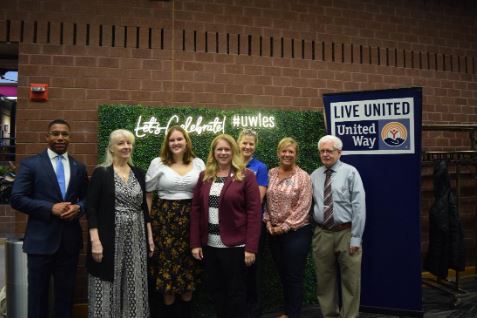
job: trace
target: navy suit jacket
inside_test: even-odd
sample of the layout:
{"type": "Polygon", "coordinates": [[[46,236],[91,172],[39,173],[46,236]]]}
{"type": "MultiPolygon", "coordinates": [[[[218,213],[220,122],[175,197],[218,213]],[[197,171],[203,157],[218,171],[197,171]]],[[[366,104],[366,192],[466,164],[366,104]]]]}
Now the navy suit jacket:
{"type": "Polygon", "coordinates": [[[28,218],[23,247],[24,252],[29,254],[48,255],[54,254],[62,244],[69,251],[76,254],[82,247],[82,233],[78,218],[85,213],[86,197],[88,178],[85,166],[77,161],[73,157],[68,155],[70,166],[70,179],[65,199],[62,198],[56,175],[46,150],[38,154],[27,158],[22,161],[14,182],[11,197],[11,206],[18,211],[28,214],[28,218]],[[52,205],[64,201],[80,205],[80,214],[71,221],[62,220],[52,214],[52,205]]]}

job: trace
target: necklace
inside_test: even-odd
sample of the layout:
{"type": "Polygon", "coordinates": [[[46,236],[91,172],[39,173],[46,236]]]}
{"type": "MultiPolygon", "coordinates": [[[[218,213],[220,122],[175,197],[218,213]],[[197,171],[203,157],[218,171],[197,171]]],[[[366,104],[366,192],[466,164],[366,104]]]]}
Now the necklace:
{"type": "Polygon", "coordinates": [[[128,180],[131,169],[128,164],[125,166],[115,166],[113,167],[116,174],[120,177],[125,181],[127,181],[128,180]]]}

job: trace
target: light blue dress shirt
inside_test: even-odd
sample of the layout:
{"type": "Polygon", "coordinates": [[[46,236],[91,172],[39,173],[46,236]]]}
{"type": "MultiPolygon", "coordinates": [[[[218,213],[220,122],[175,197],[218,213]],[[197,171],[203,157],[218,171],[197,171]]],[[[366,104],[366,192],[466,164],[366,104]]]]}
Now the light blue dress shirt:
{"type": "MultiPolygon", "coordinates": [[[[351,239],[350,246],[361,246],[362,237],[365,225],[366,213],[365,192],[361,178],[356,168],[339,160],[330,168],[333,170],[332,177],[332,181],[333,215],[335,224],[339,224],[351,222],[351,239]]],[[[315,222],[322,224],[324,217],[324,185],[326,176],[325,172],[327,168],[323,166],[314,171],[311,175],[313,190],[313,215],[315,222]]]]}
{"type": "MultiPolygon", "coordinates": [[[[65,181],[65,192],[67,192],[69,184],[70,178],[70,167],[68,154],[66,151],[63,155],[62,164],[63,162],[65,181]]],[[[56,174],[57,158],[58,154],[51,150],[51,149],[47,148],[47,152],[54,171],[55,171],[56,174]]]]}

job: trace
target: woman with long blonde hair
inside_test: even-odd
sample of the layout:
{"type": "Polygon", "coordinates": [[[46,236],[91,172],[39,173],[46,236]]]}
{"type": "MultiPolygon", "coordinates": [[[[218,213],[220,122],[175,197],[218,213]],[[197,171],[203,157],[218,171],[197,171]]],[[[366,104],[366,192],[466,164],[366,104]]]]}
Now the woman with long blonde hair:
{"type": "Polygon", "coordinates": [[[87,213],[90,238],[86,264],[89,275],[88,294],[88,313],[89,318],[98,317],[149,317],[147,274],[147,254],[152,255],[154,248],[145,192],[145,176],[142,170],[133,166],[132,155],[135,139],[133,134],[129,130],[119,129],[111,132],[105,156],[105,162],[94,170],[88,187],[87,206],[87,213]]]}
{"type": "Polygon", "coordinates": [[[260,200],[259,189],[253,172],[245,168],[236,141],[229,135],[223,134],[218,136],[212,141],[205,171],[201,173],[199,180],[194,190],[191,214],[190,245],[193,257],[203,262],[207,273],[210,292],[214,302],[218,318],[247,318],[246,287],[245,280],[247,267],[254,263],[259,241],[261,221],[260,216],[260,200]]]}

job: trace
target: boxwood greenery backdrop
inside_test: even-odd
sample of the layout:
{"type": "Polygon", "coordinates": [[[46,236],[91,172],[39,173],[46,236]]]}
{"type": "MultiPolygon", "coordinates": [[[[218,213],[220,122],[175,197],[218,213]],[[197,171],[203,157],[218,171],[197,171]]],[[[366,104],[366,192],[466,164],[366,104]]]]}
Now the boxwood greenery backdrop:
{"type": "MultiPolygon", "coordinates": [[[[206,161],[212,139],[218,134],[223,132],[231,135],[236,138],[242,129],[249,128],[257,132],[259,140],[256,152],[256,157],[266,163],[269,168],[277,166],[278,162],[276,151],[277,144],[284,137],[293,137],[299,144],[298,166],[310,173],[319,166],[319,158],[317,148],[317,141],[325,134],[325,130],[322,113],[311,111],[301,111],[236,109],[232,110],[203,108],[179,107],[174,108],[166,107],[146,107],[138,105],[100,105],[99,110],[98,145],[99,164],[103,159],[110,132],[120,128],[127,129],[137,134],[136,144],[134,149],[133,160],[136,165],[146,170],[151,160],[158,156],[167,127],[177,124],[185,125],[191,137],[195,154],[206,161]]],[[[263,262],[262,275],[263,280],[261,291],[264,312],[280,310],[282,302],[282,292],[275,267],[271,259],[268,246],[266,242],[262,257],[263,262]]],[[[212,307],[208,299],[205,284],[201,282],[194,297],[194,317],[211,317],[212,307]]],[[[312,263],[309,256],[305,279],[305,303],[315,303],[315,277],[312,263]]]]}

